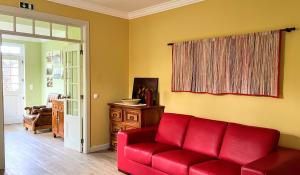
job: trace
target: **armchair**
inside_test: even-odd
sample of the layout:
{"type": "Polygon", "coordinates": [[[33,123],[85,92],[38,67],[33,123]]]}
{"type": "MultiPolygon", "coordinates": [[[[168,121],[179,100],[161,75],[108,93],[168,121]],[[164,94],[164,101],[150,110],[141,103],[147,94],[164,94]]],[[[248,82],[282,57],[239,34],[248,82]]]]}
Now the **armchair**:
{"type": "Polygon", "coordinates": [[[62,96],[60,94],[56,94],[52,93],[48,95],[47,101],[47,105],[37,106],[30,107],[26,107],[25,110],[27,111],[23,119],[23,126],[24,126],[26,130],[31,129],[36,135],[37,130],[43,129],[47,129],[51,130],[52,126],[52,100],[57,99],[58,99],[62,96]]]}

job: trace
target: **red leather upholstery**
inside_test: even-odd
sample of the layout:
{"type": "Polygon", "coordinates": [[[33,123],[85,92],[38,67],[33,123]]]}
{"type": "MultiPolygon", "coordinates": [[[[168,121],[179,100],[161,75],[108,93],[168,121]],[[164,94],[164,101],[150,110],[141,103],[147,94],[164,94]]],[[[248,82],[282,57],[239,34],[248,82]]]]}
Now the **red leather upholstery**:
{"type": "Polygon", "coordinates": [[[162,117],[159,126],[158,131],[156,137],[156,142],[163,143],[176,146],[181,147],[183,142],[187,127],[189,122],[192,117],[193,116],[185,115],[168,113],[164,113],[162,117]]]}
{"type": "Polygon", "coordinates": [[[279,136],[279,132],[271,129],[267,129],[234,124],[227,124],[219,157],[213,157],[217,152],[217,143],[220,139],[218,135],[222,130],[221,124],[217,122],[198,119],[192,119],[189,126],[190,116],[171,114],[165,114],[159,127],[160,134],[156,136],[157,130],[156,128],[139,129],[120,132],[118,134],[118,168],[119,170],[132,175],[224,175],[296,175],[300,174],[300,151],[296,150],[276,150],[278,140],[279,136]],[[171,150],[165,151],[165,149],[173,149],[174,145],[183,145],[182,148],[177,148],[177,150],[171,150]],[[161,143],[155,143],[155,139],[162,141],[161,143]],[[186,133],[185,128],[189,125],[186,133]],[[162,142],[167,142],[171,144],[164,143],[162,142]]]}
{"type": "Polygon", "coordinates": [[[300,173],[300,151],[296,150],[286,149],[284,150],[280,150],[273,153],[263,158],[246,165],[242,167],[242,175],[299,175],[300,173]]]}
{"type": "Polygon", "coordinates": [[[151,165],[152,159],[152,155],[165,151],[173,149],[176,149],[176,147],[160,143],[138,143],[140,144],[136,144],[125,146],[125,157],[131,160],[147,165],[151,165]]]}
{"type": "Polygon", "coordinates": [[[119,170],[125,172],[129,172],[133,175],[138,175],[145,174],[150,175],[153,171],[151,167],[132,161],[126,158],[125,157],[124,153],[125,151],[124,150],[127,145],[140,143],[149,142],[154,142],[154,140],[157,130],[158,129],[154,127],[152,128],[147,128],[131,130],[120,132],[118,134],[118,149],[117,147],[118,162],[117,160],[119,170]]]}
{"type": "Polygon", "coordinates": [[[279,137],[279,132],[275,130],[271,129],[261,128],[248,126],[237,124],[229,124],[226,131],[221,149],[220,155],[220,159],[226,160],[234,162],[238,164],[244,165],[248,163],[261,158],[267,155],[276,148],[278,143],[279,137]]]}
{"type": "Polygon", "coordinates": [[[189,174],[190,175],[240,175],[241,171],[241,166],[237,164],[231,163],[227,161],[219,160],[213,160],[205,162],[197,164],[196,164],[190,167],[189,174]]]}
{"type": "Polygon", "coordinates": [[[152,158],[152,167],[156,169],[172,175],[188,175],[189,166],[196,163],[201,162],[203,162],[212,159],[212,158],[205,155],[185,150],[173,150],[171,151],[164,152],[157,154],[155,154],[152,158]]]}
{"type": "Polygon", "coordinates": [[[225,131],[227,124],[228,123],[198,118],[193,118],[190,122],[187,131],[183,147],[183,149],[189,150],[204,154],[215,157],[219,157],[218,156],[225,131]]]}

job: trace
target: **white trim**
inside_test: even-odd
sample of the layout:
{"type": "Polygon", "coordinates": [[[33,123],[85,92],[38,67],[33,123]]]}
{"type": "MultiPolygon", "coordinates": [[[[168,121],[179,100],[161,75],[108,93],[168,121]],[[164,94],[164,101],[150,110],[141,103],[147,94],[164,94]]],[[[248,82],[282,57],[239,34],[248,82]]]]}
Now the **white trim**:
{"type": "Polygon", "coordinates": [[[109,149],[110,148],[110,144],[108,143],[100,145],[92,146],[89,151],[90,153],[100,151],[104,151],[109,149]]]}
{"type": "MultiPolygon", "coordinates": [[[[5,155],[4,136],[4,112],[3,105],[0,105],[0,116],[3,116],[1,117],[0,118],[0,151],[0,168],[2,171],[5,167],[5,155]]],[[[2,69],[1,69],[0,73],[0,94],[3,94],[3,84],[2,73],[2,69]]],[[[0,49],[0,69],[1,67],[2,68],[2,53],[0,49]]],[[[3,104],[3,95],[0,95],[0,104],[3,104]]],[[[2,44],[2,35],[0,32],[0,47],[2,44]]]]}
{"type": "MultiPolygon", "coordinates": [[[[86,86],[84,89],[85,101],[83,109],[84,110],[83,121],[84,128],[83,133],[84,144],[84,148],[83,152],[88,153],[90,146],[90,88],[90,72],[89,41],[89,22],[87,21],[79,20],[71,18],[60,16],[44,13],[34,11],[30,11],[14,7],[0,5],[0,13],[15,16],[20,16],[38,20],[52,22],[60,24],[77,26],[82,27],[83,31],[83,39],[82,44],[83,42],[84,58],[84,70],[85,74],[84,79],[86,86]]],[[[40,36],[34,35],[30,36],[22,33],[14,32],[7,32],[13,35],[13,34],[21,36],[26,36],[40,38],[44,38],[40,36]]],[[[3,117],[0,117],[0,138],[2,134],[1,129],[3,129],[3,117]]],[[[0,114],[4,112],[0,104],[0,114]]],[[[8,33],[0,30],[0,37],[2,33],[8,33]]],[[[2,139],[0,139],[0,151],[1,153],[1,145],[2,139]]],[[[0,153],[0,162],[3,158],[0,153]]],[[[0,94],[0,103],[2,99],[2,97],[0,94]]],[[[0,163],[0,169],[3,167],[0,163]]],[[[79,42],[74,40],[72,42],[79,42]]],[[[56,40],[60,38],[54,38],[56,40]]],[[[68,42],[72,41],[68,39],[68,42]]],[[[2,89],[2,85],[0,91],[0,93],[2,89]]],[[[0,59],[1,61],[1,56],[0,59]]],[[[1,76],[0,78],[1,81],[1,76]]],[[[1,75],[1,71],[0,74],[1,75]]]]}
{"type": "Polygon", "coordinates": [[[62,16],[54,15],[46,13],[39,12],[35,11],[27,10],[15,7],[3,5],[0,5],[0,10],[1,14],[11,15],[14,16],[26,18],[32,18],[30,19],[45,21],[60,24],[67,25],[71,25],[80,27],[87,24],[89,22],[81,20],[80,20],[62,16]]]}
{"type": "Polygon", "coordinates": [[[121,18],[128,19],[128,13],[126,12],[114,9],[102,6],[96,3],[90,2],[88,2],[84,0],[47,0],[49,1],[57,3],[74,7],[78,8],[95,12],[104,14],[121,18]]]}
{"type": "Polygon", "coordinates": [[[128,19],[133,19],[158,13],[169,10],[181,7],[192,4],[204,1],[205,0],[177,0],[175,1],[171,1],[167,2],[152,6],[142,9],[134,11],[128,13],[128,19]]]}
{"type": "Polygon", "coordinates": [[[99,13],[126,19],[133,19],[161,12],[173,9],[192,4],[204,1],[205,0],[174,0],[167,2],[148,7],[134,11],[128,12],[114,9],[99,5],[99,4],[91,2],[88,2],[84,0],[47,0],[49,1],[57,3],[74,7],[99,13]]]}

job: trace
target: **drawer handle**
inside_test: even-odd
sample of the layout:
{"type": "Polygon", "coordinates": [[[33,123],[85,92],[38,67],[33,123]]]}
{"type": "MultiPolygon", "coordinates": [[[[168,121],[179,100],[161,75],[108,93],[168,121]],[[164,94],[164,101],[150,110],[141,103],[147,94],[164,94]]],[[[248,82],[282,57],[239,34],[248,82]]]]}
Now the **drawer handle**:
{"type": "Polygon", "coordinates": [[[127,119],[130,120],[135,120],[135,116],[133,115],[128,115],[127,119]]]}
{"type": "Polygon", "coordinates": [[[113,131],[116,132],[122,131],[122,129],[120,128],[114,128],[113,131]]]}
{"type": "Polygon", "coordinates": [[[112,114],[113,117],[117,117],[117,114],[115,113],[112,114]]]}

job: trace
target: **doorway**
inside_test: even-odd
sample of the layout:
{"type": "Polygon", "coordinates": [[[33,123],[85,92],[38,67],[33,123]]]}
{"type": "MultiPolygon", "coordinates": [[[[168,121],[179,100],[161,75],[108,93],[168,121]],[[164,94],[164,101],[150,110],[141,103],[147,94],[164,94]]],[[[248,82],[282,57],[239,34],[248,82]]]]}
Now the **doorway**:
{"type": "MultiPolygon", "coordinates": [[[[0,26],[0,45],[3,45],[2,41],[3,35],[9,35],[34,38],[45,40],[69,42],[72,43],[77,43],[77,49],[63,51],[61,54],[65,61],[64,74],[65,86],[63,97],[65,115],[64,134],[64,143],[66,147],[85,153],[88,153],[90,146],[90,112],[89,71],[88,34],[88,22],[37,12],[28,12],[14,7],[0,6],[0,21],[2,28],[0,26]]],[[[4,144],[1,144],[3,141],[3,129],[4,119],[0,118],[0,159],[0,168],[4,169],[4,144]]],[[[2,59],[5,60],[5,54],[0,51],[0,64],[2,63],[2,59]]],[[[4,113],[3,107],[5,108],[4,104],[0,104],[0,113],[4,113]]],[[[0,101],[5,100],[5,96],[1,96],[0,101]]],[[[0,77],[4,79],[4,75],[0,77]]],[[[3,91],[1,86],[0,91],[3,91]]],[[[0,67],[2,70],[2,64],[0,67]]],[[[49,78],[49,84],[51,82],[49,78]]]]}

